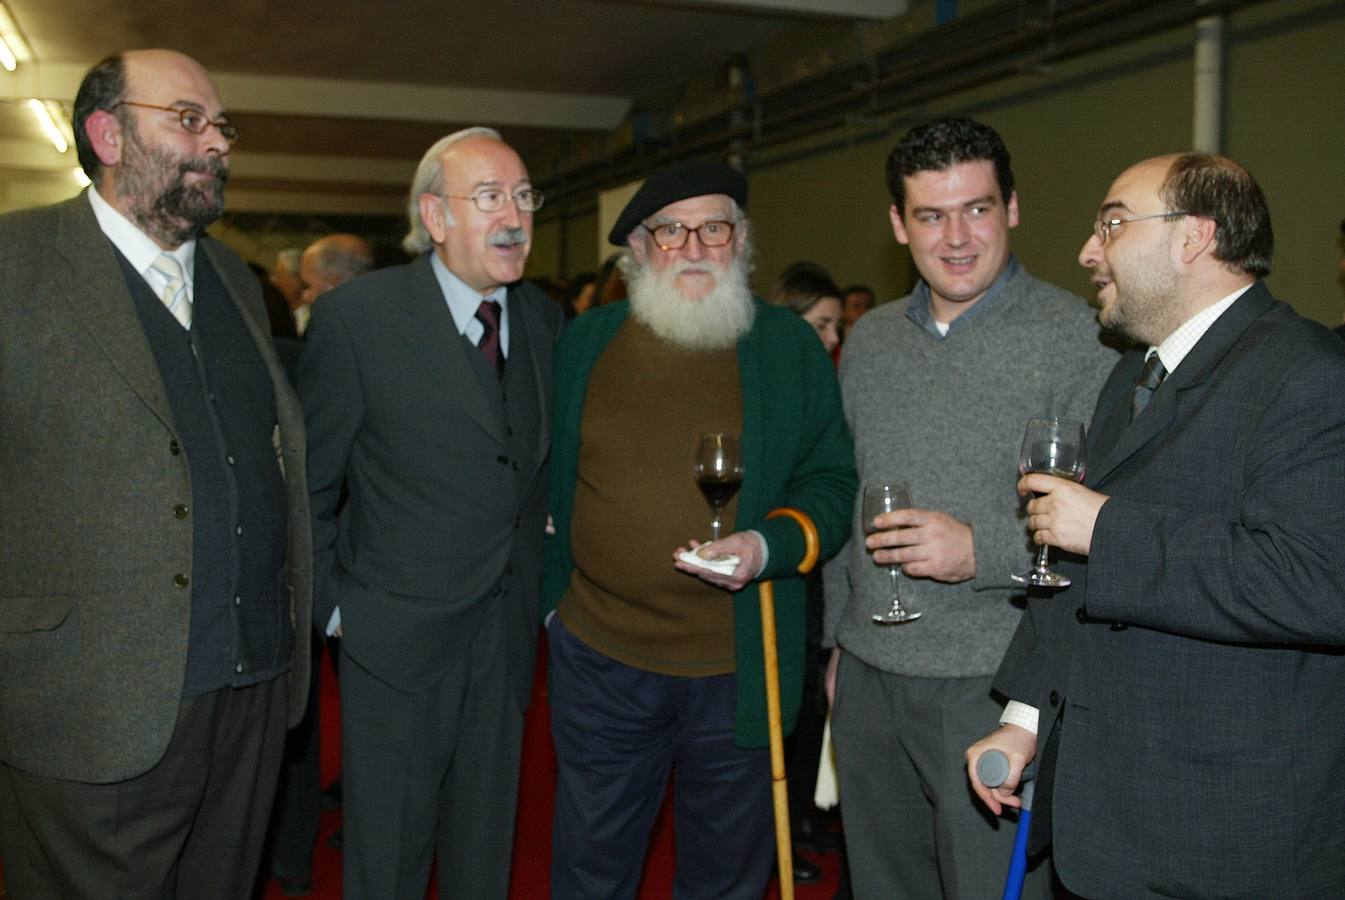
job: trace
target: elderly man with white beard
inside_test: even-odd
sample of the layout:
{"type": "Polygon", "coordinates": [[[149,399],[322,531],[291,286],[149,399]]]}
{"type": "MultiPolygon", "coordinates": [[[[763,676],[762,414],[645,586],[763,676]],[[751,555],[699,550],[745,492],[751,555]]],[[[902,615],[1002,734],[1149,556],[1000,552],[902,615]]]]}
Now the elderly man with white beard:
{"type": "Polygon", "coordinates": [[[631,292],[628,300],[591,311],[568,327],[556,349],[551,502],[556,532],[549,541],[543,591],[552,666],[551,721],[559,767],[554,825],[552,884],[553,898],[634,897],[649,834],[675,764],[676,895],[760,898],[771,873],[772,840],[767,724],[757,583],[775,580],[784,726],[790,730],[799,705],[804,661],[804,589],[796,569],[804,554],[803,534],[793,520],[764,518],[774,507],[793,506],[813,518],[825,558],[843,543],[856,487],[852,445],[845,426],[832,366],[811,329],[787,309],[768,307],[752,296],[747,281],[752,256],[744,176],[723,163],[690,163],[654,174],[626,206],[608,239],[625,250],[621,265],[631,292]],[[741,434],[745,478],[723,514],[728,536],[702,545],[711,514],[691,474],[693,451],[702,433],[741,434]],[[704,559],[737,558],[721,574],[676,557],[688,545],[704,559]]]}

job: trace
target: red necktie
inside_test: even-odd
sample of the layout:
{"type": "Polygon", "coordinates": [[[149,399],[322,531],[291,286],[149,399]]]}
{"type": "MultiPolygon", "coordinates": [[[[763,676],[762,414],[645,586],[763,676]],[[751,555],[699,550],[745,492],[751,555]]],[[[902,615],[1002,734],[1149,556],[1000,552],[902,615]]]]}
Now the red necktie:
{"type": "Polygon", "coordinates": [[[475,317],[484,326],[484,333],[477,346],[485,360],[494,368],[498,377],[502,378],[504,369],[505,359],[501,348],[499,328],[501,308],[498,302],[484,298],[479,307],[475,317]]]}

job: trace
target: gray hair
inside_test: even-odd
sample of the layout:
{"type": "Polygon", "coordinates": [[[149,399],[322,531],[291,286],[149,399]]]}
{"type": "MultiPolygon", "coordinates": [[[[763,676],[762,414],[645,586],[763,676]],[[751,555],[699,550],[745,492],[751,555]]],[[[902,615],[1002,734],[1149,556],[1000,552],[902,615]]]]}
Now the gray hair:
{"type": "Polygon", "coordinates": [[[441,194],[443,187],[443,168],[440,162],[441,158],[453,144],[471,137],[487,137],[502,142],[500,134],[492,128],[476,126],[460,130],[440,139],[426,151],[418,166],[411,185],[407,202],[408,232],[402,242],[402,246],[408,254],[416,256],[429,250],[433,243],[420,215],[419,196],[425,193],[441,194]]]}

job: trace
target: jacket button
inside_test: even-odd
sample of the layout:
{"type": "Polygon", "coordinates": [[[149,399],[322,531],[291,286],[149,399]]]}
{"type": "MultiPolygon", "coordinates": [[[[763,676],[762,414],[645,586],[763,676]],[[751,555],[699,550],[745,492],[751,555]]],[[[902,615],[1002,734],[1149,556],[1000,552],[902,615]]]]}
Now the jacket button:
{"type": "Polygon", "coordinates": [[[507,465],[509,462],[508,456],[501,455],[497,457],[497,463],[503,465],[507,465]]]}
{"type": "Polygon", "coordinates": [[[1081,606],[1076,609],[1075,615],[1076,621],[1080,624],[1085,624],[1087,620],[1086,608],[1081,606]]]}
{"type": "Polygon", "coordinates": [[[173,455],[180,455],[181,449],[179,442],[175,439],[170,441],[170,453],[173,455]]]}
{"type": "Polygon", "coordinates": [[[1114,632],[1118,632],[1122,631],[1127,630],[1128,626],[1125,624],[1120,622],[1116,622],[1109,626],[1109,630],[1114,632]]]}
{"type": "Polygon", "coordinates": [[[1057,691],[1052,690],[1049,695],[1049,703],[1052,708],[1058,707],[1059,702],[1059,696],[1057,691]]]}
{"type": "Polygon", "coordinates": [[[172,509],[173,515],[178,519],[185,519],[188,515],[188,507],[183,504],[175,504],[172,509]]]}
{"type": "Polygon", "coordinates": [[[189,577],[184,573],[178,573],[173,576],[173,583],[176,588],[186,588],[189,584],[189,577]]]}

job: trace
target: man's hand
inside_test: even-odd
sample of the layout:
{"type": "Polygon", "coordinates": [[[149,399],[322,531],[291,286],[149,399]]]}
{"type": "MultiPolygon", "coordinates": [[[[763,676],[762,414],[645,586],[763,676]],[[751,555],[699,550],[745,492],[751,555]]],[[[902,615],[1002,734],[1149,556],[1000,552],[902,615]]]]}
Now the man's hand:
{"type": "Polygon", "coordinates": [[[737,555],[740,561],[731,575],[726,576],[682,562],[675,557],[685,551],[688,547],[679,547],[674,553],[674,563],[676,568],[700,578],[708,583],[730,591],[738,591],[755,579],[762,569],[764,557],[762,538],[750,532],[737,532],[719,540],[703,544],[693,539],[689,541],[690,548],[696,550],[701,557],[709,559],[725,555],[737,555]]]}
{"type": "Polygon", "coordinates": [[[1005,807],[1021,807],[1021,799],[1014,794],[1021,780],[1022,771],[1036,754],[1036,735],[1016,725],[1007,724],[971,746],[965,753],[969,781],[977,796],[996,816],[1001,815],[1005,807]],[[991,749],[997,749],[1003,752],[1008,759],[1010,768],[1008,777],[1004,783],[994,788],[986,787],[980,780],[975,768],[982,754],[991,749]]]}
{"type": "Polygon", "coordinates": [[[877,516],[874,521],[880,530],[866,537],[866,547],[873,552],[874,562],[884,565],[899,564],[904,575],[951,583],[966,581],[976,575],[976,566],[972,527],[942,512],[910,508],[897,510],[877,516]]]}
{"type": "Polygon", "coordinates": [[[1030,473],[1019,478],[1018,489],[1020,494],[1034,493],[1038,495],[1027,503],[1028,523],[1036,543],[1048,545],[1081,555],[1089,555],[1094,526],[1101,507],[1108,501],[1108,497],[1074,482],[1046,474],[1030,473]]]}

